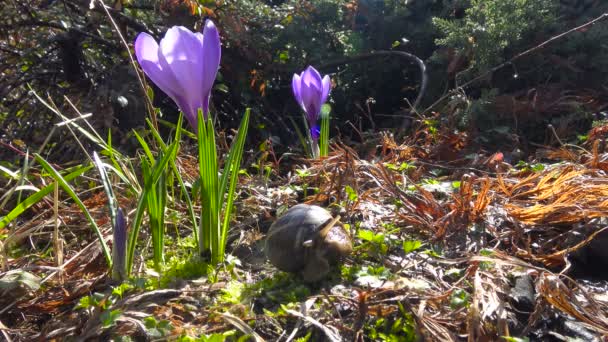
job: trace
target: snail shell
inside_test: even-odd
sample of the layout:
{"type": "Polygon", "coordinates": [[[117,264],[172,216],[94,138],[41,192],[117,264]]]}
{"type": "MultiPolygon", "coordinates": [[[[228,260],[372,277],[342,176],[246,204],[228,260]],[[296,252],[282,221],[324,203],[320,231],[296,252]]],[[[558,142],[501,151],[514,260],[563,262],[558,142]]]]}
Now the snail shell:
{"type": "Polygon", "coordinates": [[[344,227],[339,222],[339,217],[334,219],[328,211],[319,206],[300,204],[289,209],[271,225],[266,242],[266,254],[272,264],[283,271],[301,274],[305,281],[313,282],[322,279],[329,271],[330,265],[335,264],[343,257],[352,252],[352,242],[344,227]]]}

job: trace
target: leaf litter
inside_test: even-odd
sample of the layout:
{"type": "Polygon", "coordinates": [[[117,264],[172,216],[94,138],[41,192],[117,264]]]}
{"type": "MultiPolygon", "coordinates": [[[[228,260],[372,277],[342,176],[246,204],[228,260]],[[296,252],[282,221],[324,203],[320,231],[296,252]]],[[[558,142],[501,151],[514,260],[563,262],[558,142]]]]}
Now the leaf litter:
{"type": "MultiPolygon", "coordinates": [[[[537,339],[591,338],[600,341],[608,338],[608,316],[607,279],[596,280],[570,276],[574,264],[570,257],[605,238],[608,212],[608,155],[595,140],[589,150],[565,148],[537,150],[537,161],[552,160],[542,170],[519,169],[505,162],[499,154],[478,152],[473,159],[465,157],[472,147],[467,145],[466,136],[440,132],[432,136],[423,129],[399,144],[387,133],[366,137],[365,144],[350,146],[338,142],[332,145],[330,155],[319,160],[285,160],[268,179],[254,174],[241,177],[241,188],[230,238],[233,264],[195,277],[176,278],[163,285],[152,276],[145,285],[131,285],[120,295],[114,292],[123,285],[110,283],[100,246],[88,230],[76,228],[87,225],[74,205],[64,205],[59,215],[63,223],[76,230],[63,232],[65,261],[59,268],[43,252],[51,240],[50,212],[39,206],[36,215],[15,230],[2,229],[10,244],[25,251],[11,256],[3,249],[2,289],[22,289],[11,296],[1,295],[0,329],[15,341],[34,338],[104,340],[118,335],[159,339],[183,335],[248,334],[256,339],[289,341],[310,334],[312,340],[355,341],[373,340],[377,330],[403,329],[395,336],[414,336],[427,341],[488,341],[510,336],[537,339]],[[355,241],[355,251],[329,279],[318,285],[304,285],[297,277],[278,272],[263,260],[264,231],[283,210],[299,202],[319,204],[341,215],[355,241]],[[419,241],[415,249],[405,252],[403,241],[419,241]],[[83,297],[94,303],[83,308],[83,297]],[[295,167],[306,171],[296,174],[295,167]]],[[[101,190],[84,199],[109,241],[111,234],[101,190]]],[[[195,182],[196,160],[186,156],[177,159],[185,180],[195,182]]],[[[189,234],[185,219],[177,220],[174,239],[183,238],[189,234]]],[[[120,205],[128,209],[135,204],[123,195],[120,205]]],[[[141,276],[147,265],[141,259],[136,266],[141,276]]]]}

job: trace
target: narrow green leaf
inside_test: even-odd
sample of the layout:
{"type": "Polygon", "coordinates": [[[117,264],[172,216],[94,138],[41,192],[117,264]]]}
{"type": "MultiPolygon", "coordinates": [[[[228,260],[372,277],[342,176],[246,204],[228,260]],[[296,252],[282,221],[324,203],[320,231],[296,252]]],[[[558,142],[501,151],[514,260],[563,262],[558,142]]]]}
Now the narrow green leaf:
{"type": "Polygon", "coordinates": [[[323,157],[327,156],[328,154],[329,135],[330,125],[329,126],[330,118],[331,106],[326,104],[322,106],[321,119],[321,123],[320,142],[319,140],[320,148],[320,156],[323,157]]]}
{"type": "Polygon", "coordinates": [[[218,252],[219,236],[220,236],[219,227],[218,188],[217,154],[213,121],[209,113],[207,120],[200,109],[198,114],[199,160],[199,170],[201,178],[201,218],[199,240],[199,248],[201,255],[211,251],[212,259],[214,254],[218,252]]]}
{"type": "Polygon", "coordinates": [[[303,149],[306,156],[311,157],[312,157],[312,155],[309,144],[308,145],[307,139],[304,135],[295,121],[292,117],[288,117],[291,122],[295,130],[301,145],[303,149]]]}
{"type": "Polygon", "coordinates": [[[96,152],[93,153],[93,158],[101,179],[104,190],[108,198],[108,204],[112,225],[114,229],[116,226],[117,202],[108,176],[105,170],[105,164],[101,160],[96,152]]]}
{"type": "MultiPolygon", "coordinates": [[[[230,186],[227,196],[227,203],[225,208],[221,233],[220,248],[219,258],[218,263],[224,260],[225,248],[233,204],[235,196],[236,185],[238,181],[238,176],[244,148],[249,122],[250,112],[250,108],[247,108],[244,116],[240,124],[236,139],[233,143],[231,147],[228,163],[225,167],[224,174],[228,174],[230,171],[230,186]]],[[[221,199],[225,198],[223,190],[219,195],[221,199]]],[[[222,210],[223,204],[223,200],[219,206],[219,210],[222,210]]]]}
{"type": "MultiPolygon", "coordinates": [[[[176,148],[174,155],[169,162],[174,176],[176,177],[186,201],[188,213],[193,226],[194,238],[198,241],[198,225],[191,198],[175,162],[178,152],[176,148]]],[[[175,134],[174,141],[177,141],[181,142],[181,135],[183,131],[183,113],[180,112],[177,125],[172,124],[168,126],[176,129],[175,134]]],[[[158,144],[165,150],[166,145],[158,133],[149,119],[146,120],[158,144]]]]}
{"type": "Polygon", "coordinates": [[[133,132],[136,138],[137,139],[144,150],[144,151],[151,163],[154,163],[155,159],[153,155],[149,146],[141,136],[134,130],[133,132]]]}
{"type": "MultiPolygon", "coordinates": [[[[31,195],[21,202],[12,210],[5,216],[0,221],[0,229],[5,227],[11,222],[22,214],[26,210],[33,205],[37,203],[41,200],[47,195],[54,190],[54,184],[50,184],[45,187],[41,189],[37,192],[31,195]]],[[[68,182],[74,179],[82,174],[92,168],[92,165],[88,165],[86,166],[80,166],[74,171],[66,175],[63,179],[68,182]]]]}
{"type": "MultiPolygon", "coordinates": [[[[143,214],[146,208],[146,200],[149,192],[154,191],[153,187],[155,187],[162,173],[166,168],[170,160],[170,159],[178,145],[177,142],[173,142],[168,148],[167,152],[161,158],[157,159],[152,171],[145,171],[149,173],[148,182],[144,182],[144,188],[139,198],[131,231],[129,235],[129,239],[127,247],[127,271],[130,275],[133,263],[136,243],[143,218],[143,214]]],[[[142,158],[142,166],[145,165],[142,158]]]]}

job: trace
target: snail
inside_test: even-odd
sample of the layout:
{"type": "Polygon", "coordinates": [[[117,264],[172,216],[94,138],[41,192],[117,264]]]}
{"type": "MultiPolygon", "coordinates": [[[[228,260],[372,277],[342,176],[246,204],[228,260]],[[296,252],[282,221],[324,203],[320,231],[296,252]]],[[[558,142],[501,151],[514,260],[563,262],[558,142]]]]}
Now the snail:
{"type": "Polygon", "coordinates": [[[318,206],[303,204],[298,204],[288,210],[271,225],[267,236],[265,249],[266,255],[272,264],[280,270],[300,274],[305,282],[315,282],[320,280],[330,271],[330,266],[338,263],[340,259],[352,252],[352,243],[348,233],[339,221],[339,215],[334,219],[328,211],[318,206]]]}

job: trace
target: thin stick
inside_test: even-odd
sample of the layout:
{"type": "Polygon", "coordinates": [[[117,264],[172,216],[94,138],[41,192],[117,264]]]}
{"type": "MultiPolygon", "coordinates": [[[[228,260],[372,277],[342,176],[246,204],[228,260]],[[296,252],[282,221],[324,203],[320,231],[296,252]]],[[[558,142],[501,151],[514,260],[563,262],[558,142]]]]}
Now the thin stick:
{"type": "Polygon", "coordinates": [[[3,242],[0,239],[0,271],[4,271],[2,272],[8,271],[8,256],[6,253],[3,242]]]}
{"type": "Polygon", "coordinates": [[[5,338],[7,342],[12,342],[12,340],[8,334],[9,333],[5,330],[9,330],[8,329],[0,320],[0,330],[5,338]]]}
{"type": "Polygon", "coordinates": [[[63,263],[63,245],[59,235],[59,227],[60,223],[59,216],[59,186],[58,182],[54,182],[54,203],[53,207],[54,215],[54,229],[53,233],[54,257],[55,264],[59,269],[59,279],[60,283],[63,283],[63,273],[60,267],[63,263]]]}
{"type": "Polygon", "coordinates": [[[118,26],[110,13],[103,0],[97,0],[101,5],[107,16],[110,21],[115,29],[118,35],[128,54],[131,64],[134,68],[136,72],[140,85],[144,95],[150,116],[156,130],[158,130],[158,125],[153,105],[148,96],[146,89],[146,85],[145,78],[142,77],[140,73],[134,58],[130,50],[129,45],[124,37],[121,32],[118,26]]]}

